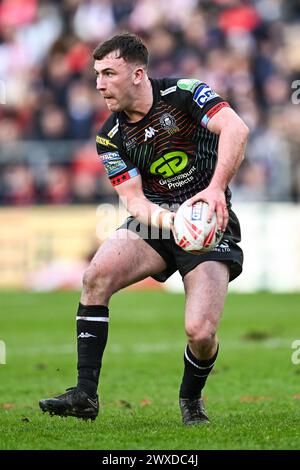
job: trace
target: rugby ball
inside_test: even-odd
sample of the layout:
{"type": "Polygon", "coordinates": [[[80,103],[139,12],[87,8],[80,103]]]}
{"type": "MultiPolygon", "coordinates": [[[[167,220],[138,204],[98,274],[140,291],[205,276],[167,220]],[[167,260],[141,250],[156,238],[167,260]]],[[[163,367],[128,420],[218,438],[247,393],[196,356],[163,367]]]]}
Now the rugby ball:
{"type": "Polygon", "coordinates": [[[176,213],[174,221],[174,227],[178,245],[185,251],[195,254],[200,254],[208,252],[215,248],[221,240],[223,234],[221,230],[218,229],[216,214],[215,212],[210,223],[207,222],[208,210],[209,207],[207,203],[201,201],[189,206],[188,206],[186,202],[181,205],[176,213]]]}

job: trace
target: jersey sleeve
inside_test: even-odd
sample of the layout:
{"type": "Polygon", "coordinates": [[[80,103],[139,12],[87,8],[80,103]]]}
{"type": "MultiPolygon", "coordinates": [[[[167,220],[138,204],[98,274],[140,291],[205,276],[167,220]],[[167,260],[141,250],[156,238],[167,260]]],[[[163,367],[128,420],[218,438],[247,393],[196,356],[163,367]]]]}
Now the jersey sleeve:
{"type": "Polygon", "coordinates": [[[102,163],[113,186],[116,186],[140,174],[139,171],[127,157],[123,148],[118,119],[114,119],[114,116],[111,116],[99,131],[96,137],[96,145],[99,158],[102,163]]]}
{"type": "Polygon", "coordinates": [[[195,79],[182,79],[177,81],[177,86],[179,93],[180,99],[182,102],[186,112],[192,117],[195,122],[199,123],[202,127],[206,128],[209,121],[215,114],[225,107],[230,107],[229,103],[217,94],[210,86],[205,83],[195,79]]]}

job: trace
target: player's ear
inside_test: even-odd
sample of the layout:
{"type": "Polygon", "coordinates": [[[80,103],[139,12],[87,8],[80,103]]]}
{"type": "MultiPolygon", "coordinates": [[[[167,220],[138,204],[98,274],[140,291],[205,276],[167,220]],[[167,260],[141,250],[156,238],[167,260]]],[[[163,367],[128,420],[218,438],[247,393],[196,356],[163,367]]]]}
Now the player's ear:
{"type": "Polygon", "coordinates": [[[145,71],[143,67],[138,67],[134,69],[133,74],[133,83],[134,85],[138,85],[143,79],[145,75],[145,71]]]}

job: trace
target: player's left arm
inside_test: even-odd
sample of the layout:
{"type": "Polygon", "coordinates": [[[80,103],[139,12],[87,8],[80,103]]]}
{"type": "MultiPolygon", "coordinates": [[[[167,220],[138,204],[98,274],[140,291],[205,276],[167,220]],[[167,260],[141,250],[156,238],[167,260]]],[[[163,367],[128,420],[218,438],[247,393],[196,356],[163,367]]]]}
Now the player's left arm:
{"type": "Polygon", "coordinates": [[[214,174],[208,187],[204,190],[198,193],[188,201],[190,205],[198,201],[206,201],[209,205],[208,221],[212,218],[213,213],[215,210],[217,215],[218,227],[224,232],[228,222],[228,213],[225,196],[225,191],[229,183],[237,171],[244,157],[245,149],[249,132],[248,128],[243,121],[235,112],[231,107],[224,107],[212,116],[207,125],[207,129],[212,132],[219,135],[218,152],[218,159],[214,174]]]}

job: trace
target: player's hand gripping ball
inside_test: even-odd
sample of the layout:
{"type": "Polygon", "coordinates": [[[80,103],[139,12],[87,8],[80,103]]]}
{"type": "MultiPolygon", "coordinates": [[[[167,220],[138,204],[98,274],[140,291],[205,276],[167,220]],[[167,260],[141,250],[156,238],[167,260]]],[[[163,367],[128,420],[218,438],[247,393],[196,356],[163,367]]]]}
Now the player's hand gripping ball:
{"type": "Polygon", "coordinates": [[[216,247],[221,240],[223,234],[221,230],[218,229],[217,222],[216,213],[214,212],[210,223],[207,222],[208,211],[209,207],[207,203],[203,202],[198,202],[190,206],[189,207],[186,202],[181,205],[176,213],[174,221],[174,228],[177,240],[177,244],[183,249],[188,252],[201,255],[203,253],[209,252],[216,247]]]}

